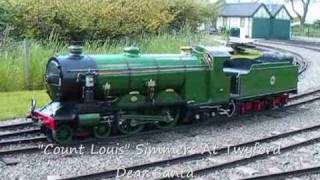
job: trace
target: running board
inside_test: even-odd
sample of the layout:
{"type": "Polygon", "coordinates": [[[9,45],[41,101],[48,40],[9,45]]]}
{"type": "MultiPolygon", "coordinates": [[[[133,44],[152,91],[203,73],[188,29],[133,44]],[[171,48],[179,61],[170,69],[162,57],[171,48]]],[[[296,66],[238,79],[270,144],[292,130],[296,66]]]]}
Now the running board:
{"type": "Polygon", "coordinates": [[[169,117],[168,116],[152,115],[121,115],[120,118],[133,120],[140,121],[152,121],[165,122],[169,122],[173,121],[173,119],[169,119],[169,117]]]}

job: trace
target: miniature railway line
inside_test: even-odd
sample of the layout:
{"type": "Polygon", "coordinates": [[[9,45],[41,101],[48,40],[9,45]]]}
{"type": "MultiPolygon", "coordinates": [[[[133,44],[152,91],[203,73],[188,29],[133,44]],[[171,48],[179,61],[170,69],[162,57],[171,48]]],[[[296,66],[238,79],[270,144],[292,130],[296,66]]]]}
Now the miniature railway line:
{"type": "MultiPolygon", "coordinates": [[[[289,103],[285,108],[288,108],[297,106],[313,102],[317,100],[320,100],[320,89],[318,90],[317,90],[305,93],[291,97],[289,103]]],[[[37,135],[38,136],[30,137],[26,137],[15,139],[4,140],[0,141],[0,146],[15,145],[22,143],[29,143],[44,142],[46,141],[46,137],[37,135]]],[[[179,130],[183,131],[191,127],[191,126],[195,127],[197,125],[201,126],[201,122],[197,124],[182,125],[174,128],[163,130],[159,129],[142,132],[138,134],[134,135],[134,137],[141,137],[153,134],[160,133],[168,131],[179,131],[179,130]]],[[[86,144],[103,142],[109,140],[114,140],[126,138],[131,136],[125,135],[117,135],[119,136],[114,136],[103,139],[93,139],[81,140],[75,143],[74,143],[67,144],[71,146],[81,144],[86,144]]],[[[36,152],[40,150],[39,148],[32,145],[30,148],[26,147],[2,151],[0,149],[0,155],[7,155],[9,154],[36,152]]],[[[18,132],[19,134],[23,134],[22,132],[18,132]]],[[[37,132],[37,129],[32,131],[37,132]]],[[[15,133],[10,133],[13,134],[15,133]]]]}
{"type": "Polygon", "coordinates": [[[314,91],[313,91],[290,97],[290,99],[289,104],[285,107],[292,107],[305,104],[308,103],[314,102],[315,101],[320,100],[320,90],[316,90],[314,91]],[[306,99],[308,100],[303,100],[299,101],[301,99],[306,99]],[[298,102],[295,102],[296,101],[298,102]]]}
{"type": "Polygon", "coordinates": [[[316,174],[320,173],[320,166],[314,166],[316,167],[311,167],[307,168],[299,169],[288,171],[275,173],[263,175],[258,176],[254,176],[246,178],[240,179],[243,180],[260,180],[273,179],[277,179],[293,177],[301,176],[305,175],[316,174]]]}
{"type": "Polygon", "coordinates": [[[295,95],[290,97],[290,100],[295,100],[303,98],[308,96],[312,96],[318,94],[316,93],[320,93],[320,89],[318,90],[313,91],[309,92],[306,92],[301,94],[295,95]]]}
{"type": "MultiPolygon", "coordinates": [[[[193,160],[201,159],[209,156],[213,152],[208,152],[206,153],[198,153],[186,156],[179,157],[167,160],[160,161],[124,168],[127,170],[141,170],[158,167],[160,166],[163,167],[167,166],[169,164],[171,165],[193,160]]],[[[251,141],[236,145],[234,147],[248,146],[253,145],[258,142],[260,143],[263,142],[274,141],[272,140],[283,138],[308,131],[319,130],[320,128],[320,124],[311,127],[305,128],[284,133],[275,135],[257,140],[251,141]]],[[[86,175],[63,178],[61,178],[67,180],[76,179],[80,179],[101,178],[99,177],[108,178],[113,178],[116,176],[117,170],[110,170],[108,171],[100,172],[86,175]]],[[[320,93],[320,90],[313,91],[292,97],[296,100],[300,98],[305,98],[311,96],[314,98],[306,100],[293,103],[285,107],[292,107],[304,104],[315,101],[320,99],[320,95],[315,97],[315,94],[320,93]]],[[[241,163],[251,161],[255,159],[250,159],[244,158],[244,159],[237,161],[220,164],[219,166],[209,167],[205,169],[196,171],[196,172],[200,173],[204,171],[213,170],[224,168],[228,166],[234,165],[236,163],[241,163]]],[[[320,140],[320,136],[316,138],[285,147],[280,150],[288,151],[294,148],[311,144],[320,140]]],[[[214,151],[220,153],[218,154],[227,152],[227,147],[225,147],[214,151]]],[[[257,155],[255,158],[265,157],[267,155],[257,155]]]]}
{"type": "Polygon", "coordinates": [[[317,52],[320,52],[319,44],[314,44],[306,42],[300,41],[277,41],[273,40],[271,41],[267,41],[267,43],[272,44],[281,45],[292,46],[306,49],[317,52]]]}
{"type": "Polygon", "coordinates": [[[0,141],[0,146],[9,145],[24,143],[31,143],[38,142],[42,142],[46,140],[46,137],[44,136],[34,136],[36,137],[31,137],[23,138],[13,139],[0,141]]]}
{"type": "Polygon", "coordinates": [[[0,126],[0,130],[2,130],[16,128],[29,126],[33,126],[33,122],[29,121],[25,122],[23,122],[14,124],[6,125],[2,125],[0,126]]]}
{"type": "Polygon", "coordinates": [[[21,153],[27,153],[38,152],[40,150],[39,147],[40,146],[29,146],[25,147],[21,147],[13,149],[7,150],[2,150],[0,151],[0,155],[4,156],[5,155],[9,155],[21,153]]]}
{"type": "MultiPolygon", "coordinates": [[[[195,160],[200,160],[205,158],[209,156],[214,153],[221,154],[225,154],[230,146],[228,147],[224,147],[217,149],[205,152],[197,153],[189,155],[177,157],[172,159],[158,161],[139,165],[124,168],[128,171],[144,170],[153,168],[158,167],[165,167],[169,165],[173,165],[190,161],[195,160]]],[[[315,131],[320,129],[320,124],[317,125],[292,131],[291,131],[271,136],[251,141],[235,145],[230,147],[236,147],[252,146],[258,143],[264,143],[274,141],[283,138],[290,137],[290,136],[309,131],[315,131]]],[[[222,163],[217,165],[204,168],[193,171],[194,174],[198,175],[206,172],[225,168],[229,167],[254,160],[260,158],[268,156],[269,155],[265,153],[261,153],[253,156],[249,158],[247,157],[233,161],[222,163]]],[[[117,173],[117,169],[113,169],[115,170],[110,170],[102,172],[95,173],[84,175],[70,177],[62,178],[63,180],[84,179],[107,178],[115,178],[117,173]]],[[[288,151],[298,147],[307,145],[311,144],[320,140],[320,136],[312,139],[286,146],[281,148],[281,151],[288,151]]]]}
{"type": "MultiPolygon", "coordinates": [[[[267,153],[259,153],[261,154],[257,154],[250,157],[246,157],[232,161],[230,161],[216,165],[210,166],[203,168],[198,169],[193,171],[193,175],[202,175],[214,171],[227,168],[234,167],[234,166],[244,164],[249,163],[256,160],[266,158],[269,156],[274,156],[267,153]]],[[[301,147],[313,144],[320,141],[320,136],[313,138],[308,140],[297,143],[290,145],[286,145],[288,146],[281,147],[281,152],[285,152],[301,147]]],[[[176,177],[171,177],[173,178],[164,178],[167,179],[176,179],[176,177]]],[[[186,173],[182,173],[186,175],[187,175],[187,171],[186,173]]],[[[272,178],[273,175],[268,175],[271,176],[270,178],[272,178]]]]}
{"type": "Polygon", "coordinates": [[[4,133],[0,134],[0,139],[14,136],[25,135],[37,133],[41,132],[40,131],[40,129],[38,128],[33,128],[31,129],[25,129],[13,132],[4,133]]]}

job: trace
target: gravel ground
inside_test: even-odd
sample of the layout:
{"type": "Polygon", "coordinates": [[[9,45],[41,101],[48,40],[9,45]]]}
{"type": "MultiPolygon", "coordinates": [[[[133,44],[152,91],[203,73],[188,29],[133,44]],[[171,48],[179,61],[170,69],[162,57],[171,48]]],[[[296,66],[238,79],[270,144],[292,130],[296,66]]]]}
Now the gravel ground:
{"type": "MultiPolygon", "coordinates": [[[[291,109],[279,111],[269,112],[262,114],[230,121],[223,123],[218,123],[201,127],[190,128],[184,132],[170,132],[157,134],[142,138],[128,138],[115,142],[109,142],[105,144],[94,145],[94,151],[90,151],[91,146],[85,146],[84,151],[80,151],[71,153],[45,154],[45,151],[35,154],[9,156],[4,158],[8,159],[20,161],[16,166],[8,166],[0,165],[2,170],[0,173],[2,179],[45,179],[51,175],[59,175],[63,177],[102,171],[108,169],[123,168],[127,166],[164,159],[175,157],[194,152],[201,152],[208,147],[220,147],[248,141],[267,136],[275,133],[284,132],[293,129],[310,126],[319,123],[320,108],[320,101],[315,103],[291,109]],[[154,149],[159,150],[164,148],[174,149],[171,153],[155,152],[154,149]],[[98,155],[94,153],[101,149],[102,154],[98,155]],[[184,151],[185,147],[187,147],[188,151],[184,151]]],[[[216,179],[224,179],[225,175],[219,173],[216,179]]],[[[55,151],[61,150],[61,148],[55,151]]]]}
{"type": "MultiPolygon", "coordinates": [[[[262,175],[269,173],[273,173],[286,171],[298,169],[302,168],[306,168],[319,165],[320,161],[320,157],[319,153],[320,143],[316,144],[302,147],[288,152],[284,152],[279,155],[275,156],[271,156],[268,158],[256,161],[252,163],[247,164],[238,166],[230,169],[221,170],[211,174],[206,175],[201,177],[203,179],[210,179],[215,178],[222,179],[223,176],[228,177],[224,179],[238,179],[247,177],[251,176],[262,175]]],[[[285,146],[290,144],[299,142],[306,139],[311,139],[311,137],[319,137],[320,132],[312,132],[314,133],[309,133],[297,136],[290,138],[291,143],[287,140],[278,141],[282,146],[286,145],[285,146]]],[[[224,161],[229,159],[233,160],[239,158],[231,157],[222,158],[224,161]]],[[[207,165],[211,163],[206,162],[207,165]]],[[[269,145],[264,147],[270,147],[269,145]]],[[[205,162],[202,163],[205,164],[205,162]]]]}

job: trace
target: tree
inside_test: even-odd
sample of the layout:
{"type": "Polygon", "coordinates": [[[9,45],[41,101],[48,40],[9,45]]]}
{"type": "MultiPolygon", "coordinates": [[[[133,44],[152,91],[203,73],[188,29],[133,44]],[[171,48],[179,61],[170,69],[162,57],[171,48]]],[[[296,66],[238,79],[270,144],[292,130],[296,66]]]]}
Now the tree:
{"type": "Polygon", "coordinates": [[[303,26],[304,26],[306,19],[307,14],[309,9],[310,1],[312,0],[289,0],[291,4],[292,8],[292,9],[297,16],[300,22],[300,25],[303,26]],[[299,2],[301,2],[303,6],[302,8],[302,12],[299,12],[296,8],[295,4],[299,2]]]}

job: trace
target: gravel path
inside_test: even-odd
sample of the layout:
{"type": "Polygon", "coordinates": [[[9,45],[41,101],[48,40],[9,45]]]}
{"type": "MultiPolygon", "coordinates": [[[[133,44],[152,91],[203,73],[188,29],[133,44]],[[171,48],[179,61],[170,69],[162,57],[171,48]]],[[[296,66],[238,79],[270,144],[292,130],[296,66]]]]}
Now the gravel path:
{"type": "MultiPolygon", "coordinates": [[[[4,157],[8,159],[21,161],[16,166],[5,166],[0,163],[2,171],[0,172],[2,179],[44,179],[51,175],[67,176],[84,174],[133,165],[184,155],[186,153],[201,152],[208,147],[220,147],[240,143],[270,135],[278,132],[282,132],[298,128],[305,127],[320,123],[319,114],[320,116],[320,101],[315,103],[289,110],[270,112],[245,118],[241,118],[237,120],[214,124],[203,127],[191,128],[185,132],[171,132],[156,134],[143,138],[130,138],[124,139],[118,142],[110,142],[100,145],[93,145],[94,151],[90,150],[91,146],[85,146],[82,153],[78,148],[78,152],[64,154],[61,152],[56,155],[50,154],[45,154],[44,151],[38,154],[34,154],[10,156],[4,157]],[[154,148],[158,150],[164,148],[174,149],[171,153],[153,152],[154,148]],[[99,150],[103,153],[100,155],[94,154],[99,150]]],[[[216,177],[222,180],[225,176],[220,172],[216,177]]],[[[61,150],[61,148],[55,151],[61,150]]]]}

